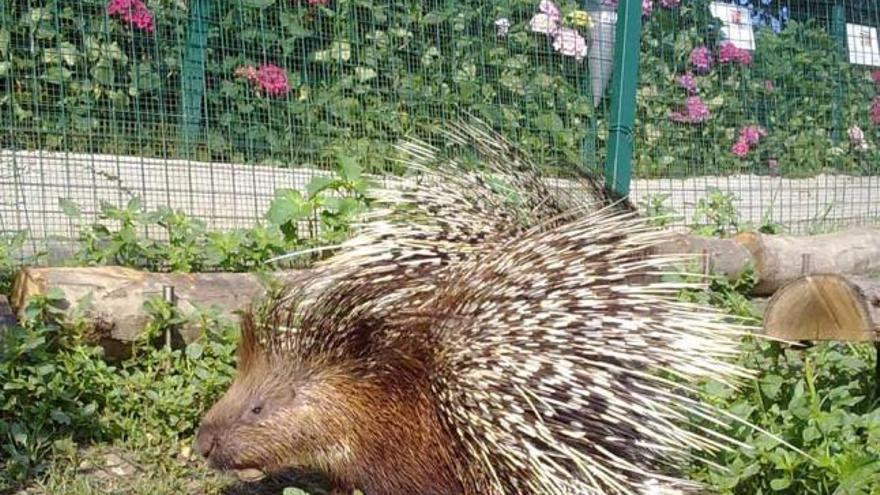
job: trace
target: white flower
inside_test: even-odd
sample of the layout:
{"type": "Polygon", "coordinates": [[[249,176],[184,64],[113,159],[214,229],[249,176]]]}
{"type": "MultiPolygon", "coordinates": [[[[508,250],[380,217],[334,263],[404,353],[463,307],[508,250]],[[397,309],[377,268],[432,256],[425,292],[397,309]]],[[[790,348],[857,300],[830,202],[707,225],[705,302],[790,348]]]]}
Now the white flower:
{"type": "Polygon", "coordinates": [[[578,61],[583,60],[587,54],[587,45],[586,41],[577,30],[570,28],[564,27],[555,32],[553,45],[554,49],[560,54],[568,56],[572,56],[578,61]]]}
{"type": "Polygon", "coordinates": [[[558,28],[558,20],[556,20],[546,13],[538,13],[533,16],[529,23],[530,28],[533,32],[545,34],[553,34],[558,28]]]}
{"type": "Polygon", "coordinates": [[[497,32],[497,36],[502,37],[506,36],[512,23],[506,18],[498,18],[495,22],[497,32]]]}
{"type": "Polygon", "coordinates": [[[858,126],[852,126],[848,131],[848,135],[850,139],[857,148],[864,151],[869,149],[869,146],[865,139],[864,131],[858,126]]]}
{"type": "Polygon", "coordinates": [[[549,16],[557,23],[561,20],[562,16],[561,11],[552,1],[548,0],[541,0],[539,7],[540,12],[547,14],[549,16]]]}

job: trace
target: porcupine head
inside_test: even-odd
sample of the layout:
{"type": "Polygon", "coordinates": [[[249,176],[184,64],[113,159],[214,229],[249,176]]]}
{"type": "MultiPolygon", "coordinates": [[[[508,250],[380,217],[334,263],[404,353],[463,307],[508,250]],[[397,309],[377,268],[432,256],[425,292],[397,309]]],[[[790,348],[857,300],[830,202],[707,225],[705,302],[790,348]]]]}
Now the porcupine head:
{"type": "MultiPolygon", "coordinates": [[[[290,323],[281,296],[267,298],[269,309],[253,310],[243,315],[236,378],[225,394],[206,414],[198,431],[197,448],[213,467],[223,470],[257,469],[266,473],[289,470],[321,473],[329,477],[337,489],[358,488],[369,494],[444,494],[463,493],[448,449],[451,442],[440,435],[442,430],[421,388],[419,373],[399,359],[400,349],[396,349],[393,356],[375,347],[369,322],[362,322],[343,332],[332,342],[306,338],[276,339],[290,323]]],[[[314,316],[314,321],[300,322],[321,333],[339,329],[319,328],[333,317],[314,316]]]]}

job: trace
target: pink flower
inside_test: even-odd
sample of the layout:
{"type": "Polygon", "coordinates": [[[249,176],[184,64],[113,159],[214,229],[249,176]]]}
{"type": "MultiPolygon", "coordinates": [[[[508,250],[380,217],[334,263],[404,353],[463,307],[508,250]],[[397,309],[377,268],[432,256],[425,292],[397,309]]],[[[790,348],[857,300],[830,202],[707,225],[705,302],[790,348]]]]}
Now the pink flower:
{"type": "Polygon", "coordinates": [[[880,97],[875,97],[872,103],[870,108],[871,118],[872,123],[876,125],[880,125],[880,97]]]}
{"type": "Polygon", "coordinates": [[[749,50],[738,48],[731,42],[728,41],[722,44],[719,55],[719,61],[723,63],[737,62],[746,65],[750,65],[752,62],[752,55],[749,50]]]}
{"type": "Polygon", "coordinates": [[[749,146],[757,145],[762,137],[766,136],[766,131],[758,126],[751,125],[743,128],[740,132],[740,141],[744,141],[749,146]]]}
{"type": "Polygon", "coordinates": [[[661,0],[661,6],[668,9],[674,8],[679,6],[681,0],[661,0]]]}
{"type": "Polygon", "coordinates": [[[329,4],[329,0],[307,0],[308,5],[313,6],[319,5],[324,6],[330,5],[329,4]]]}
{"type": "Polygon", "coordinates": [[[696,79],[692,73],[689,72],[679,77],[678,81],[679,85],[690,93],[697,93],[698,89],[697,86],[696,79]]]}
{"type": "Polygon", "coordinates": [[[563,27],[558,29],[554,36],[553,45],[554,49],[560,54],[568,56],[572,56],[578,61],[583,60],[587,54],[587,46],[586,41],[577,30],[571,28],[563,27]]]}
{"type": "Polygon", "coordinates": [[[647,16],[646,17],[651,15],[653,11],[653,0],[642,0],[642,12],[643,16],[647,16]]]}
{"type": "Polygon", "coordinates": [[[711,68],[713,62],[710,50],[704,46],[700,46],[693,50],[690,55],[690,61],[695,68],[700,72],[708,72],[711,68]]]}
{"type": "Polygon", "coordinates": [[[108,16],[116,16],[126,23],[146,32],[154,32],[155,28],[153,15],[148,9],[142,0],[111,0],[107,5],[107,12],[108,16]]]}
{"type": "Polygon", "coordinates": [[[562,19],[562,15],[561,11],[552,1],[548,0],[541,0],[539,7],[539,11],[549,16],[555,23],[559,23],[562,19]]]}
{"type": "Polygon", "coordinates": [[[737,59],[739,50],[732,42],[726,42],[722,44],[719,55],[719,61],[723,63],[727,63],[733,61],[737,59]]]}
{"type": "Polygon", "coordinates": [[[257,70],[252,66],[243,66],[236,69],[234,73],[237,77],[244,77],[252,81],[256,81],[257,75],[257,70]]]}
{"type": "Polygon", "coordinates": [[[284,69],[272,64],[267,64],[262,66],[257,70],[256,77],[256,81],[262,90],[268,94],[277,96],[286,94],[290,89],[287,73],[284,69]]]}
{"type": "Polygon", "coordinates": [[[731,148],[731,152],[738,157],[742,158],[746,156],[749,152],[750,148],[748,143],[741,139],[735,143],[731,148]]]}
{"type": "Polygon", "coordinates": [[[876,85],[880,86],[880,70],[874,70],[876,71],[872,71],[871,75],[873,80],[875,84],[876,85]]]}
{"type": "Polygon", "coordinates": [[[703,122],[709,119],[711,115],[708,106],[703,102],[699,96],[691,96],[686,101],[685,112],[678,111],[671,113],[671,119],[676,122],[687,123],[698,123],[703,122]]]}

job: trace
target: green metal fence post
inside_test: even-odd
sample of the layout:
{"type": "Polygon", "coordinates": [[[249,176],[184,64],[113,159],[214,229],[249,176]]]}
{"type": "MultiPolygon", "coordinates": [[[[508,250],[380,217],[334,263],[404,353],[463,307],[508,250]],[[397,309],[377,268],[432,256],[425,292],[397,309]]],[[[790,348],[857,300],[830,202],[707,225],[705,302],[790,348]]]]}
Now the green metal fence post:
{"type": "Polygon", "coordinates": [[[641,30],[642,10],[642,0],[620,0],[619,6],[616,31],[614,57],[614,66],[609,123],[608,155],[605,167],[605,187],[615,195],[624,196],[629,194],[631,178],[634,135],[633,133],[636,108],[641,30]]]}
{"type": "MultiPolygon", "coordinates": [[[[847,59],[847,50],[845,8],[839,1],[835,1],[832,10],[832,36],[837,45],[838,61],[843,64],[847,59]]],[[[836,85],[832,105],[832,117],[833,121],[832,140],[835,145],[839,145],[843,138],[843,112],[844,90],[841,74],[838,72],[835,78],[836,85]]],[[[840,164],[840,157],[836,161],[840,164]]]]}
{"type": "Polygon", "coordinates": [[[190,4],[190,18],[187,36],[187,41],[182,70],[182,129],[185,146],[188,152],[192,152],[192,146],[197,140],[198,134],[201,128],[202,110],[202,104],[204,99],[207,38],[207,19],[210,14],[210,0],[193,0],[190,4]]]}

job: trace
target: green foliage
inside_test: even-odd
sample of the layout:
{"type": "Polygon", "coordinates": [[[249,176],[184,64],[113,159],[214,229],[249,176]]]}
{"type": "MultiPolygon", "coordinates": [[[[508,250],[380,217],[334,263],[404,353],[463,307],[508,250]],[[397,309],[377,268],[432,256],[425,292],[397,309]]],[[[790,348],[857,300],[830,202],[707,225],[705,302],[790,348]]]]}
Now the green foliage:
{"type": "Polygon", "coordinates": [[[0,235],[0,294],[5,294],[10,291],[15,269],[17,262],[16,257],[17,253],[24,245],[26,238],[26,232],[20,232],[13,235],[4,236],[0,235]]]}
{"type": "Polygon", "coordinates": [[[354,159],[340,154],[339,173],[335,176],[314,178],[307,187],[307,197],[292,189],[278,189],[266,216],[267,224],[244,229],[221,232],[208,232],[203,222],[166,207],[160,207],[154,211],[145,211],[138,197],[134,198],[121,208],[109,203],[103,203],[96,223],[85,224],[79,207],[68,200],[60,200],[61,210],[71,218],[80,222],[79,248],[74,263],[87,266],[112,264],[156,271],[167,270],[186,272],[211,270],[242,271],[257,269],[269,259],[294,249],[338,243],[349,235],[349,226],[357,214],[362,213],[369,204],[366,194],[369,185],[361,176],[360,169],[354,159]],[[300,232],[301,223],[308,225],[307,232],[300,232]]]}
{"type": "Polygon", "coordinates": [[[665,204],[671,195],[664,193],[652,194],[648,195],[639,202],[639,206],[641,211],[648,219],[649,224],[658,227],[665,227],[678,218],[675,209],[665,204]]]}
{"type": "Polygon", "coordinates": [[[725,237],[738,228],[739,224],[739,213],[734,203],[736,197],[730,193],[725,193],[716,188],[710,188],[707,196],[702,197],[697,201],[693,223],[695,233],[708,236],[725,237]]]}
{"type": "Polygon", "coordinates": [[[720,32],[719,20],[707,17],[707,0],[683,2],[679,9],[657,9],[645,26],[646,32],[642,39],[635,171],[642,177],[688,176],[703,174],[748,173],[805,176],[827,171],[867,174],[878,173],[880,127],[872,123],[870,108],[876,92],[869,67],[849,64],[825,25],[815,22],[791,22],[778,34],[767,28],[758,29],[753,63],[749,66],[719,63],[720,32]],[[715,64],[707,75],[696,73],[698,95],[711,111],[712,117],[703,124],[675,123],[670,118],[670,113],[684,106],[688,93],[678,84],[678,77],[694,69],[689,59],[692,49],[706,45],[713,53],[715,64]],[[741,129],[748,125],[759,125],[769,132],[745,158],[736,157],[731,151],[741,129]],[[851,126],[860,126],[871,148],[863,151],[846,135],[851,126]],[[839,117],[834,114],[838,101],[839,117]]]}
{"type": "Polygon", "coordinates": [[[138,344],[133,357],[113,365],[102,359],[101,349],[86,344],[82,337],[83,322],[74,321],[62,326],[60,306],[63,302],[61,294],[51,291],[30,301],[22,324],[3,331],[0,349],[0,422],[0,490],[8,489],[44,472],[54,453],[70,451],[70,442],[123,440],[135,448],[169,444],[192,435],[201,414],[228,385],[234,370],[234,326],[217,319],[212,310],[203,309],[184,317],[164,303],[153,301],[146,306],[153,318],[148,335],[160,334],[172,326],[194,320],[203,331],[203,336],[183,349],[150,346],[146,342],[138,344]]]}
{"type": "MultiPolygon", "coordinates": [[[[15,1],[0,10],[0,39],[7,39],[0,54],[0,83],[11,91],[0,100],[4,130],[10,130],[0,141],[13,147],[124,154],[153,157],[179,157],[283,165],[307,163],[329,168],[341,146],[368,171],[391,167],[392,143],[423,125],[437,125],[463,109],[507,129],[531,150],[580,164],[581,144],[589,133],[593,110],[588,84],[573,60],[555,53],[547,37],[529,32],[528,21],[537,10],[537,2],[520,0],[497,4],[475,1],[435,3],[334,0],[326,6],[311,6],[309,2],[221,0],[210,3],[205,64],[204,94],[180,95],[185,79],[197,75],[185,74],[190,23],[187,1],[149,1],[157,25],[155,34],[134,30],[105,12],[105,2],[48,0],[39,5],[15,1]],[[235,71],[267,63],[278,65],[287,71],[290,91],[282,96],[268,96],[235,71]],[[203,101],[204,131],[185,139],[177,116],[184,114],[183,100],[203,101]],[[495,20],[507,16],[513,24],[507,37],[496,36],[495,20]]],[[[567,12],[577,7],[576,1],[561,2],[567,12]]]]}

